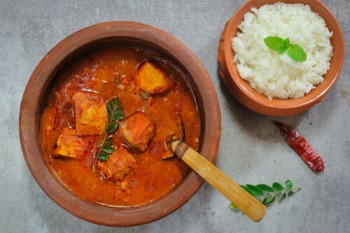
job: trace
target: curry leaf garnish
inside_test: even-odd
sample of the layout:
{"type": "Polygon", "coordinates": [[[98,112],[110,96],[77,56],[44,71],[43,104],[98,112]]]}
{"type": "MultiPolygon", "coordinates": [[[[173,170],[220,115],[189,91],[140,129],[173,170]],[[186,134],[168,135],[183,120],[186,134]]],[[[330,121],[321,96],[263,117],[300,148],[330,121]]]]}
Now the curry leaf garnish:
{"type": "Polygon", "coordinates": [[[288,56],[293,60],[297,62],[302,62],[306,61],[307,57],[306,53],[302,47],[300,45],[296,44],[291,44],[289,38],[285,39],[278,37],[269,36],[264,39],[264,41],[265,45],[272,50],[276,51],[280,54],[282,54],[288,50],[288,56]]]}
{"type": "Polygon", "coordinates": [[[113,99],[108,100],[106,104],[107,110],[108,123],[106,127],[104,136],[102,140],[100,140],[98,144],[99,148],[95,156],[94,162],[92,166],[92,170],[95,171],[95,167],[97,162],[97,160],[106,161],[107,161],[111,153],[112,154],[115,150],[115,149],[112,145],[113,139],[112,135],[118,128],[119,124],[119,120],[121,120],[125,117],[123,109],[121,104],[118,98],[116,97],[111,98],[113,99]]]}
{"type": "Polygon", "coordinates": [[[112,121],[114,122],[111,122],[107,125],[106,130],[106,132],[110,134],[117,130],[117,129],[119,125],[116,121],[112,121]]]}
{"type": "Polygon", "coordinates": [[[141,89],[140,91],[140,95],[145,99],[148,99],[150,97],[149,93],[141,89]]]}
{"type": "Polygon", "coordinates": [[[292,185],[293,187],[292,182],[291,180],[286,180],[288,181],[285,181],[286,186],[290,189],[292,189],[292,185]]]}
{"type": "Polygon", "coordinates": [[[246,186],[251,192],[253,196],[262,196],[264,195],[263,191],[258,188],[258,187],[253,185],[247,184],[246,186]]]}
{"type": "MultiPolygon", "coordinates": [[[[279,183],[278,182],[274,182],[271,186],[264,184],[253,185],[249,184],[245,185],[240,185],[240,188],[241,187],[257,199],[263,204],[267,206],[268,205],[272,203],[276,200],[280,202],[286,198],[287,197],[289,197],[293,195],[297,192],[301,190],[301,188],[293,188],[292,181],[290,180],[286,180],[285,183],[286,186],[284,187],[279,183]]],[[[229,208],[231,209],[235,209],[239,208],[233,203],[230,203],[229,208]]]]}
{"type": "Polygon", "coordinates": [[[120,120],[124,118],[124,113],[120,102],[118,98],[116,97],[115,97],[111,99],[107,102],[107,110],[109,123],[114,122],[118,120],[120,120]]]}
{"type": "Polygon", "coordinates": [[[272,188],[276,191],[278,192],[283,190],[284,189],[282,185],[280,183],[276,182],[274,184],[273,182],[272,188]]]}
{"type": "Polygon", "coordinates": [[[98,159],[102,161],[106,161],[109,157],[109,154],[103,153],[104,154],[100,154],[98,157],[98,159]]]}
{"type": "Polygon", "coordinates": [[[240,187],[241,187],[250,194],[253,195],[253,194],[249,188],[243,185],[240,185],[240,187]]]}
{"type": "Polygon", "coordinates": [[[259,189],[265,192],[274,192],[273,188],[272,188],[269,186],[265,184],[259,184],[257,185],[256,185],[259,189]]]}
{"type": "Polygon", "coordinates": [[[115,150],[112,146],[108,145],[105,145],[101,150],[107,153],[109,153],[109,154],[114,152],[115,150]]]}

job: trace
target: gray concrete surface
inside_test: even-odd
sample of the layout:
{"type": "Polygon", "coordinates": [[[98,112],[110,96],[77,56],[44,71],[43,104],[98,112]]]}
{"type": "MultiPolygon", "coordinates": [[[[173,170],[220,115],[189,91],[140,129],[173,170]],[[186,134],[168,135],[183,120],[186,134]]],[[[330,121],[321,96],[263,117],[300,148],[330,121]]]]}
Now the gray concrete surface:
{"type": "Polygon", "coordinates": [[[25,0],[21,1],[1,0],[0,5],[0,169],[0,232],[189,232],[350,232],[350,168],[350,60],[349,55],[350,33],[350,5],[348,0],[323,0],[340,22],[346,42],[346,61],[340,78],[323,103],[300,115],[278,119],[294,126],[304,135],[323,157],[326,167],[325,172],[317,176],[310,171],[292,150],[285,143],[271,122],[274,118],[264,116],[251,112],[238,103],[229,93],[220,80],[217,71],[217,49],[219,37],[226,21],[244,1],[211,0],[151,1],[47,1],[25,0]],[[290,179],[303,189],[293,197],[269,207],[266,218],[260,223],[254,223],[242,214],[230,211],[227,207],[229,202],[206,183],[189,202],[172,214],[158,221],[146,225],[128,228],[113,228],[95,225],[76,218],[59,207],[46,196],[33,179],[24,161],[19,143],[18,118],[20,101],[27,82],[34,69],[41,59],[56,43],[77,30],[96,23],[110,20],[126,20],[137,21],[156,26],[172,34],[193,50],[207,69],[217,90],[222,112],[222,138],[216,165],[239,183],[270,183],[290,179]]]}

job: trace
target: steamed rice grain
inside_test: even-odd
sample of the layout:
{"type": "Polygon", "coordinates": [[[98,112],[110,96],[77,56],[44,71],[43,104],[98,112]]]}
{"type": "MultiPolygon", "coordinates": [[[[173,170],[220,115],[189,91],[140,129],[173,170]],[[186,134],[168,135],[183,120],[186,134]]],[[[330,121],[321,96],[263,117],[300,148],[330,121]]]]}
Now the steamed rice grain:
{"type": "Polygon", "coordinates": [[[276,3],[272,5],[265,5],[258,9],[252,7],[251,12],[246,13],[242,22],[239,26],[240,30],[232,40],[232,47],[235,53],[234,60],[241,77],[247,81],[250,85],[260,93],[270,98],[288,99],[289,98],[299,98],[310,92],[317,85],[323,81],[323,75],[326,74],[330,67],[330,61],[333,49],[330,42],[332,34],[327,28],[324,20],[317,14],[311,11],[309,5],[295,4],[276,3]],[[286,52],[281,54],[268,48],[264,43],[264,39],[269,36],[277,36],[283,38],[289,38],[291,43],[300,45],[305,51],[308,59],[304,62],[296,62],[291,59],[286,52]]]}

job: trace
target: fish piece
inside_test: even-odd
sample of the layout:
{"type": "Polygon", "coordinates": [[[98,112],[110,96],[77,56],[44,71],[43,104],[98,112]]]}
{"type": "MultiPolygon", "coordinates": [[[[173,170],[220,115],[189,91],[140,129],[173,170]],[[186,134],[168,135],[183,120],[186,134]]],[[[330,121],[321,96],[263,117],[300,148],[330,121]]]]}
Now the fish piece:
{"type": "Polygon", "coordinates": [[[55,150],[54,151],[54,156],[57,157],[64,157],[68,158],[79,159],[86,155],[86,154],[91,153],[96,150],[96,144],[95,140],[91,137],[83,137],[85,138],[80,137],[76,134],[76,130],[67,128],[63,128],[62,132],[58,138],[55,150]]]}
{"type": "Polygon", "coordinates": [[[77,135],[81,136],[92,135],[99,135],[104,134],[108,122],[106,105],[104,99],[99,95],[95,93],[87,92],[76,92],[73,97],[75,118],[75,123],[77,135]]]}
{"type": "Polygon", "coordinates": [[[136,84],[140,91],[144,91],[151,95],[153,95],[163,93],[169,90],[173,87],[173,83],[171,79],[160,69],[151,63],[149,62],[145,62],[141,67],[138,72],[136,76],[136,84]]]}
{"type": "Polygon", "coordinates": [[[140,151],[144,151],[148,149],[148,145],[155,134],[155,128],[153,123],[148,118],[144,113],[140,112],[136,112],[119,122],[119,126],[118,133],[129,143],[131,147],[139,149],[140,151]]]}
{"type": "Polygon", "coordinates": [[[121,147],[111,154],[106,162],[99,162],[99,167],[101,171],[106,179],[110,179],[116,181],[121,180],[126,176],[133,172],[133,171],[137,166],[137,164],[135,158],[123,147],[121,147]]]}

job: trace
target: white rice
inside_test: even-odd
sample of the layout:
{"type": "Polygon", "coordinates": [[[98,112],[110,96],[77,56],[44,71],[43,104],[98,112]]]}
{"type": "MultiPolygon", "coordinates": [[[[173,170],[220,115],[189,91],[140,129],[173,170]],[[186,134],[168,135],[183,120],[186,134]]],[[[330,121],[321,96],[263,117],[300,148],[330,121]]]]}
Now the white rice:
{"type": "Polygon", "coordinates": [[[241,77],[249,82],[250,85],[260,93],[268,97],[269,99],[274,98],[284,99],[291,98],[299,98],[310,92],[315,86],[323,81],[322,75],[326,74],[330,67],[330,61],[333,51],[330,41],[332,34],[326,26],[325,22],[318,14],[313,12],[308,5],[276,3],[272,5],[265,5],[258,9],[254,8],[249,12],[244,15],[244,19],[239,26],[240,31],[232,40],[232,47],[235,53],[234,60],[241,77]],[[289,57],[287,52],[281,54],[270,49],[265,45],[264,39],[269,36],[277,36],[283,38],[289,38],[291,43],[300,45],[305,51],[308,59],[304,62],[295,62],[289,57]]]}

